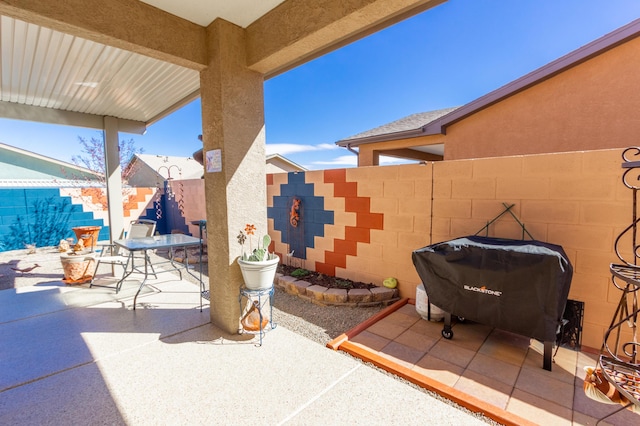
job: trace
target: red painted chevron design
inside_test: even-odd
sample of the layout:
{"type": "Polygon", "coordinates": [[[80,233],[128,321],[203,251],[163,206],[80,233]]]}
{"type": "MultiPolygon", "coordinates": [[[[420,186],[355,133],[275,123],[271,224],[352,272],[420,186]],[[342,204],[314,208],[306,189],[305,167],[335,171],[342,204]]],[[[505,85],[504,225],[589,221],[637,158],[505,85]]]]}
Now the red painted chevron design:
{"type": "Polygon", "coordinates": [[[357,182],[346,182],[346,169],[324,170],[324,183],[334,183],[334,197],[343,197],[345,201],[345,211],[356,213],[356,226],[345,226],[345,239],[334,239],[334,251],[325,251],[325,262],[316,262],[316,271],[328,275],[335,276],[336,267],[346,268],[346,259],[347,255],[357,256],[357,242],[370,243],[370,229],[383,229],[383,223],[384,215],[380,213],[371,213],[370,208],[370,197],[357,197],[357,182]]]}

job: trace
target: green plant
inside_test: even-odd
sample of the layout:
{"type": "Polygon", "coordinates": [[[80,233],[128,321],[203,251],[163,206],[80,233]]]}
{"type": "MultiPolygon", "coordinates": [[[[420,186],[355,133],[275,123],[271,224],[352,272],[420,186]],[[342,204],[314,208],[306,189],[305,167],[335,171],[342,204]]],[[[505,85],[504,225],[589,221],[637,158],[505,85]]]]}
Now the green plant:
{"type": "Polygon", "coordinates": [[[254,224],[247,224],[243,232],[242,229],[237,237],[238,242],[242,247],[242,260],[255,262],[275,259],[276,255],[267,251],[271,241],[270,235],[266,234],[262,237],[262,246],[258,240],[257,248],[253,248],[251,238],[248,236],[255,235],[256,228],[254,224]],[[247,239],[249,240],[249,253],[245,252],[245,248],[244,246],[247,239]]]}
{"type": "Polygon", "coordinates": [[[350,280],[344,279],[340,279],[336,278],[335,283],[337,287],[342,288],[348,288],[346,289],[352,288],[352,283],[350,280]]]}
{"type": "Polygon", "coordinates": [[[297,278],[303,277],[309,275],[311,272],[307,270],[302,268],[298,268],[290,273],[291,276],[297,278]]]}

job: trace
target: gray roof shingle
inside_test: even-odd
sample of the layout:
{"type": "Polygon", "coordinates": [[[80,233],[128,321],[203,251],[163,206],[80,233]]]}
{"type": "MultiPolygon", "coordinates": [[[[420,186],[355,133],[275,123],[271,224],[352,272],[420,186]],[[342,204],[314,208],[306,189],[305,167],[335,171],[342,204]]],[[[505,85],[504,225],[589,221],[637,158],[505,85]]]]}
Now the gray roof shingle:
{"type": "Polygon", "coordinates": [[[383,125],[349,137],[342,140],[340,142],[364,138],[401,132],[411,130],[416,130],[427,125],[437,119],[457,109],[457,107],[443,109],[419,113],[413,114],[395,121],[383,125]]]}

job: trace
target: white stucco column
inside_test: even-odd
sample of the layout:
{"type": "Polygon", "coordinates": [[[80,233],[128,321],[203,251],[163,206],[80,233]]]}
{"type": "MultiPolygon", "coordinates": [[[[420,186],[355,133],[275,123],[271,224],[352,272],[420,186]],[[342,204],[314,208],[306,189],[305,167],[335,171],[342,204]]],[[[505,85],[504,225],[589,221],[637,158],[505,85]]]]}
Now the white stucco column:
{"type": "Polygon", "coordinates": [[[211,321],[228,333],[238,332],[240,310],[238,301],[239,289],[242,283],[242,275],[236,260],[242,249],[235,238],[247,223],[255,224],[258,234],[267,234],[263,79],[262,75],[246,68],[245,30],[219,18],[207,28],[208,55],[209,61],[207,69],[201,72],[201,88],[203,135],[203,146],[205,161],[205,192],[207,212],[207,225],[210,293],[211,297],[211,321]],[[207,172],[207,154],[214,151],[220,155],[219,169],[207,172]]]}
{"type": "Polygon", "coordinates": [[[104,119],[104,137],[105,167],[109,219],[110,237],[111,241],[122,238],[124,230],[124,213],[122,195],[122,189],[121,170],[119,156],[119,145],[118,122],[117,118],[105,116],[104,119]]]}

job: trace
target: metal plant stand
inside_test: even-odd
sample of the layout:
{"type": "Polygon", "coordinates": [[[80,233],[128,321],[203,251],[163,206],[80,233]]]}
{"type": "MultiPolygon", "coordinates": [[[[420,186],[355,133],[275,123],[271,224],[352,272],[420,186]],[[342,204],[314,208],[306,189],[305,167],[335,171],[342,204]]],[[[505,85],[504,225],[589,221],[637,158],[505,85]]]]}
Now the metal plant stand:
{"type": "Polygon", "coordinates": [[[259,344],[256,346],[262,346],[263,335],[268,331],[273,329],[277,326],[273,321],[273,309],[274,285],[268,288],[255,290],[242,287],[240,290],[239,300],[241,312],[241,326],[239,330],[240,334],[246,333],[259,335],[259,344]],[[268,309],[268,314],[264,311],[268,309]]]}
{"type": "Polygon", "coordinates": [[[207,222],[205,219],[192,221],[191,220],[191,224],[198,225],[199,229],[200,246],[199,255],[199,261],[200,283],[201,305],[201,311],[202,309],[202,298],[210,302],[210,291],[206,287],[202,279],[203,273],[203,254],[205,245],[205,241],[207,230],[206,226],[207,222]],[[203,234],[205,236],[203,239],[203,234]]]}
{"type": "Polygon", "coordinates": [[[615,241],[614,249],[621,263],[614,263],[610,265],[613,285],[621,292],[619,302],[608,329],[605,333],[599,361],[599,366],[608,382],[614,386],[630,403],[640,407],[640,364],[638,364],[638,352],[640,348],[637,333],[637,322],[640,311],[638,303],[638,291],[640,287],[640,266],[638,261],[640,257],[640,247],[638,243],[638,197],[640,186],[640,148],[636,147],[626,148],[622,155],[623,161],[622,166],[625,170],[622,179],[624,185],[632,191],[632,223],[622,231],[615,241]],[[632,161],[634,156],[637,161],[632,161]]]}

